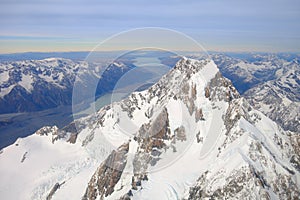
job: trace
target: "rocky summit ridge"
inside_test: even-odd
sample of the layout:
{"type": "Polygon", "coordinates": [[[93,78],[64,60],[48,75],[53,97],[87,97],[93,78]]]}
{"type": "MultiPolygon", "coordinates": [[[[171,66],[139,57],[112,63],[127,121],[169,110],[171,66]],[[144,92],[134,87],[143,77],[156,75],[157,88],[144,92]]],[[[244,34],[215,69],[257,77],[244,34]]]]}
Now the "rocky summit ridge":
{"type": "Polygon", "coordinates": [[[133,93],[127,98],[103,108],[93,115],[80,119],[61,129],[54,127],[44,127],[34,135],[18,140],[15,144],[4,149],[0,156],[0,163],[7,163],[0,168],[1,177],[0,188],[3,188],[34,181],[14,192],[5,189],[4,196],[16,199],[62,199],[66,198],[79,199],[222,199],[297,199],[299,195],[299,176],[300,170],[299,147],[300,139],[298,135],[283,129],[263,114],[255,109],[239,94],[230,81],[222,76],[214,62],[210,60],[197,60],[182,58],[169,73],[164,76],[155,84],[147,90],[133,93]],[[22,181],[14,185],[17,179],[22,181]],[[24,173],[14,173],[20,170],[24,173]]]}

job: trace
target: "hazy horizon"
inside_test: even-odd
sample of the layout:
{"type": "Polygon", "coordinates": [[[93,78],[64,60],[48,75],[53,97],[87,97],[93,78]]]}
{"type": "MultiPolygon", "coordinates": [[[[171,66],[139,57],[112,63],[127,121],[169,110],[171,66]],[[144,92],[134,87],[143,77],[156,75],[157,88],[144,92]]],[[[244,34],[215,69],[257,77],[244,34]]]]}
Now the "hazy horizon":
{"type": "MultiPolygon", "coordinates": [[[[63,1],[40,1],[32,0],[25,2],[18,0],[11,1],[3,0],[0,4],[0,24],[1,28],[0,39],[0,54],[27,52],[51,52],[90,51],[101,42],[110,37],[119,33],[133,29],[147,27],[159,27],[178,31],[191,37],[201,44],[207,51],[238,52],[300,52],[300,2],[296,0],[274,0],[260,1],[256,0],[249,2],[235,0],[223,1],[219,0],[191,1],[150,1],[133,1],[127,2],[118,0],[114,1],[105,0],[100,2],[93,0],[85,1],[79,0],[71,1],[67,0],[63,1]]],[[[108,50],[114,50],[126,49],[126,46],[120,45],[108,50]]]]}

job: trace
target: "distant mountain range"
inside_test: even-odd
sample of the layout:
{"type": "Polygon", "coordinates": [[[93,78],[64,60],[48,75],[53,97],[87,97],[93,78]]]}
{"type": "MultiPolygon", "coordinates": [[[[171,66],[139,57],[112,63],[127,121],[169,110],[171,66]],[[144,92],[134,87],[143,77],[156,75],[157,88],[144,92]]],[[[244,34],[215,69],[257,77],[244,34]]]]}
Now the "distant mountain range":
{"type": "Polygon", "coordinates": [[[300,69],[300,57],[298,56],[286,54],[252,54],[245,59],[234,58],[223,54],[215,54],[211,56],[218,66],[219,66],[220,70],[224,76],[232,80],[233,84],[238,90],[249,102],[253,106],[275,121],[286,130],[297,132],[299,133],[300,127],[300,81],[299,77],[300,69]]]}
{"type": "MultiPolygon", "coordinates": [[[[132,93],[128,98],[104,107],[94,114],[77,120],[60,129],[55,126],[43,127],[33,135],[16,141],[13,145],[3,149],[0,154],[0,186],[1,196],[6,199],[146,199],[218,199],[296,199],[300,196],[299,189],[300,166],[299,151],[300,142],[299,134],[284,130],[261,112],[249,104],[245,98],[241,96],[229,79],[223,77],[213,60],[196,60],[183,57],[177,62],[173,69],[147,90],[132,93]]],[[[293,78],[295,71],[280,77],[293,78]]]]}
{"type": "MultiPolygon", "coordinates": [[[[0,113],[14,113],[25,112],[46,111],[35,115],[44,117],[46,113],[54,113],[48,109],[55,109],[55,112],[59,112],[59,107],[64,106],[70,106],[72,103],[72,98],[73,86],[76,75],[80,76],[84,84],[79,87],[81,91],[81,100],[85,101],[85,93],[87,85],[99,85],[96,89],[96,98],[112,91],[120,78],[129,71],[136,67],[134,61],[140,53],[132,54],[125,59],[120,59],[115,63],[111,60],[118,52],[110,52],[99,55],[101,62],[92,62],[80,61],[88,52],[76,52],[72,53],[33,53],[0,55],[10,59],[11,61],[0,62],[0,113]],[[63,58],[46,58],[51,55],[58,55],[73,58],[78,57],[74,60],[63,58]],[[46,59],[38,60],[21,60],[27,56],[27,58],[44,58],[46,59]],[[84,67],[86,70],[77,71],[84,67]],[[107,67],[108,63],[112,64],[107,67]]],[[[299,76],[299,55],[286,53],[277,54],[261,53],[219,53],[215,52],[210,54],[224,76],[230,79],[239,92],[256,108],[278,123],[283,128],[287,130],[299,132],[299,76]]],[[[33,127],[30,123],[19,124],[24,120],[24,116],[16,117],[10,120],[7,116],[1,118],[0,127],[21,127],[29,130],[36,129],[46,124],[51,125],[55,123],[55,119],[40,124],[36,122],[33,127]],[[28,125],[32,127],[23,127],[28,125]]],[[[180,58],[169,53],[153,52],[147,52],[148,56],[158,57],[162,63],[172,67],[180,58]]],[[[60,116],[65,116],[73,114],[71,108],[62,108],[60,113],[53,115],[59,122],[60,127],[66,125],[70,120],[60,120],[60,116]]],[[[16,139],[15,137],[27,135],[35,131],[30,131],[26,134],[14,130],[16,136],[7,141],[12,141],[16,139]]],[[[146,83],[136,89],[141,91],[149,87],[154,83],[146,83]]],[[[197,57],[192,53],[192,57],[197,57]]],[[[8,129],[3,129],[9,133],[8,129]]],[[[33,112],[30,116],[34,116],[33,112]]]]}
{"type": "Polygon", "coordinates": [[[115,84],[121,76],[135,66],[133,64],[127,63],[123,66],[121,71],[118,63],[113,63],[108,67],[104,66],[108,63],[99,63],[95,64],[82,61],[78,61],[76,62],[68,59],[56,58],[47,58],[49,59],[37,60],[32,60],[8,62],[0,63],[0,113],[7,113],[28,112],[44,110],[57,107],[63,105],[72,105],[72,98],[73,86],[76,78],[81,79],[82,85],[77,87],[81,89],[82,102],[85,100],[85,87],[98,83],[102,85],[95,92],[95,96],[100,96],[112,90],[115,84]],[[84,70],[79,70],[83,68],[84,70]]]}

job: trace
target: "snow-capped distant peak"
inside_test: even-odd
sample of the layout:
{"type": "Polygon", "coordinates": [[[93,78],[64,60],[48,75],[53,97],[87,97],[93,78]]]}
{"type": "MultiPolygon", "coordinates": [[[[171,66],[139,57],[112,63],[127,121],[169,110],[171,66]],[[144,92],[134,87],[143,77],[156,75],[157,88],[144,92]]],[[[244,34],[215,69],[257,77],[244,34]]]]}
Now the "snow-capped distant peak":
{"type": "Polygon", "coordinates": [[[94,115],[80,119],[61,129],[54,127],[45,127],[34,135],[20,140],[14,145],[4,149],[0,156],[0,162],[6,165],[0,165],[0,188],[17,188],[13,191],[2,189],[4,198],[15,199],[67,199],[143,199],[147,198],[160,199],[240,198],[240,199],[264,197],[274,199],[285,199],[299,196],[299,162],[295,145],[298,137],[289,135],[268,118],[251,107],[245,99],[241,97],[230,81],[222,76],[213,61],[182,58],[172,70],[146,91],[132,93],[128,98],[101,109],[94,115]]]}

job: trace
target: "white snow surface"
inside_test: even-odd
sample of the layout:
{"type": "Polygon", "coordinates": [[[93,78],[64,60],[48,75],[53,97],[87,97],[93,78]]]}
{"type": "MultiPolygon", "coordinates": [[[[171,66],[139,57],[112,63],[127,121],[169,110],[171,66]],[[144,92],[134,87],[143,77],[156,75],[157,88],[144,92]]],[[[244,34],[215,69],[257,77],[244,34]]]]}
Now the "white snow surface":
{"type": "MultiPolygon", "coordinates": [[[[34,89],[35,82],[43,82],[47,84],[52,85],[59,88],[65,88],[67,83],[71,81],[76,74],[78,68],[85,68],[89,65],[85,62],[74,62],[68,59],[58,58],[49,58],[41,60],[33,60],[17,61],[5,63],[0,63],[0,98],[2,98],[6,95],[9,94],[12,89],[18,85],[22,87],[30,94],[34,89]]],[[[91,68],[91,73],[96,74],[91,68]]]]}
{"type": "Polygon", "coordinates": [[[30,93],[33,88],[32,84],[33,82],[33,80],[31,76],[29,75],[22,74],[24,75],[22,75],[22,79],[18,84],[20,85],[30,93]]]}
{"type": "Polygon", "coordinates": [[[1,82],[5,82],[9,80],[9,71],[2,71],[4,72],[0,73],[0,80],[1,82]]]}
{"type": "MultiPolygon", "coordinates": [[[[177,127],[184,126],[187,137],[186,141],[176,141],[177,153],[167,150],[161,154],[159,162],[154,166],[149,167],[148,181],[142,181],[142,187],[133,192],[133,199],[179,199],[186,198],[190,187],[194,185],[199,176],[208,169],[214,174],[223,171],[225,175],[242,166],[247,165],[247,158],[249,143],[255,139],[263,142],[277,157],[281,157],[281,153],[273,143],[272,138],[276,134],[280,134],[280,129],[269,119],[259,112],[252,109],[251,113],[259,115],[261,119],[254,125],[241,118],[237,126],[233,127],[232,132],[244,132],[239,138],[228,144],[220,154],[218,148],[224,145],[226,128],[224,124],[223,116],[228,108],[228,103],[224,101],[217,101],[213,104],[205,95],[205,88],[218,71],[217,66],[211,61],[202,66],[204,62],[188,59],[191,66],[196,66],[196,72],[191,77],[188,84],[197,86],[196,106],[202,109],[205,120],[195,121],[195,112],[191,116],[187,107],[180,99],[168,98],[155,98],[149,99],[150,95],[149,91],[137,92],[132,94],[129,99],[136,100],[138,108],[132,114],[132,118],[129,117],[127,112],[122,109],[122,103],[114,103],[110,109],[103,108],[96,115],[99,119],[89,125],[89,116],[79,120],[87,125],[79,134],[75,144],[68,143],[65,138],[52,143],[51,138],[56,129],[47,136],[32,135],[24,139],[20,139],[14,144],[4,149],[0,155],[0,195],[5,199],[45,199],[56,182],[62,184],[51,199],[79,199],[83,196],[89,180],[101,163],[112,151],[130,140],[126,166],[122,175],[115,188],[115,192],[105,199],[116,199],[127,193],[131,186],[131,178],[133,174],[133,159],[139,145],[133,138],[141,125],[147,123],[159,115],[163,107],[167,108],[170,128],[172,135],[177,127]],[[147,118],[144,113],[153,108],[153,117],[147,118]],[[204,142],[197,142],[196,135],[199,131],[204,142]],[[88,138],[92,138],[86,145],[82,145],[88,138]],[[104,121],[102,126],[98,123],[102,118],[104,121]]],[[[175,69],[170,72],[172,80],[168,80],[168,88],[166,96],[176,91],[176,84],[182,77],[180,70],[175,69]]],[[[221,178],[211,187],[217,187],[225,183],[221,178]]],[[[278,161],[283,164],[287,161],[283,159],[278,161]]],[[[164,76],[162,80],[168,77],[164,76]]]]}

